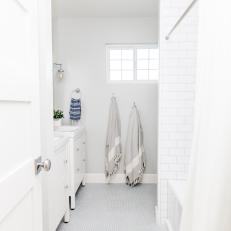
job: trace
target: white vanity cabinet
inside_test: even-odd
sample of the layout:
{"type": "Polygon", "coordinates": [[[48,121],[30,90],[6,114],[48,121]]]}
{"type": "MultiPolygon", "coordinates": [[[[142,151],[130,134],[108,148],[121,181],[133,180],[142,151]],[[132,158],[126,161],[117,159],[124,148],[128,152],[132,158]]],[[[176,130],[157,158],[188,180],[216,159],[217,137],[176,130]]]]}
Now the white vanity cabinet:
{"type": "Polygon", "coordinates": [[[70,214],[69,206],[68,183],[68,160],[67,162],[68,154],[68,138],[59,136],[60,137],[54,137],[54,153],[51,159],[51,170],[47,176],[47,180],[48,198],[49,198],[48,203],[48,218],[49,216],[48,224],[48,228],[47,230],[51,231],[55,231],[59,224],[62,219],[66,222],[69,222],[70,214]]]}
{"type": "Polygon", "coordinates": [[[85,146],[86,142],[85,137],[85,133],[81,133],[81,135],[80,136],[76,136],[74,140],[74,151],[73,149],[74,155],[74,159],[75,183],[75,190],[76,192],[81,183],[84,185],[85,185],[84,179],[85,173],[86,158],[85,155],[86,151],[85,150],[85,146]]]}
{"type": "Polygon", "coordinates": [[[85,181],[86,157],[86,135],[85,128],[82,126],[75,126],[77,127],[71,126],[61,126],[60,128],[56,129],[55,133],[58,134],[62,134],[69,138],[68,145],[68,176],[69,188],[68,190],[70,198],[71,204],[70,202],[71,209],[75,209],[75,195],[77,191],[81,184],[85,186],[85,181]]]}

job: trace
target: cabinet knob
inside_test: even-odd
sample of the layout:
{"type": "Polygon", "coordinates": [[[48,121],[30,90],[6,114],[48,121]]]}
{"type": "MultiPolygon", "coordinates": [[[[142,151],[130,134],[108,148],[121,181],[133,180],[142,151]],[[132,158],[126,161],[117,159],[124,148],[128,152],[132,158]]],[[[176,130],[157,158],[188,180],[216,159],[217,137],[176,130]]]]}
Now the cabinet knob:
{"type": "Polygon", "coordinates": [[[78,151],[79,151],[79,148],[75,149],[78,151]]]}
{"type": "Polygon", "coordinates": [[[68,189],[68,185],[64,185],[66,186],[63,188],[68,189]]]}
{"type": "Polygon", "coordinates": [[[87,160],[85,159],[81,160],[84,162],[87,160]]]}
{"type": "Polygon", "coordinates": [[[83,144],[86,144],[84,141],[83,144]]]}
{"type": "Polygon", "coordinates": [[[64,164],[67,164],[69,162],[66,160],[64,160],[64,164]]]}
{"type": "Polygon", "coordinates": [[[75,170],[78,172],[81,170],[78,168],[75,170]]]}

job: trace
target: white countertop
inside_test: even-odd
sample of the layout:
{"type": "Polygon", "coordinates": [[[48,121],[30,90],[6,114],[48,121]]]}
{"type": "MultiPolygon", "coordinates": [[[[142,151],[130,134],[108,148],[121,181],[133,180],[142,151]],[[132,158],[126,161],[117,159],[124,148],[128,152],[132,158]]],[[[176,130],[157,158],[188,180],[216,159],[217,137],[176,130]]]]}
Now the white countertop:
{"type": "Polygon", "coordinates": [[[73,132],[77,130],[79,130],[83,127],[81,126],[77,126],[67,125],[63,125],[59,127],[57,127],[56,126],[55,131],[64,132],[73,132]]]}
{"type": "Polygon", "coordinates": [[[54,131],[55,135],[64,135],[70,137],[74,137],[81,134],[85,129],[86,128],[82,125],[77,125],[79,126],[73,125],[62,125],[64,126],[56,127],[54,131]]]}

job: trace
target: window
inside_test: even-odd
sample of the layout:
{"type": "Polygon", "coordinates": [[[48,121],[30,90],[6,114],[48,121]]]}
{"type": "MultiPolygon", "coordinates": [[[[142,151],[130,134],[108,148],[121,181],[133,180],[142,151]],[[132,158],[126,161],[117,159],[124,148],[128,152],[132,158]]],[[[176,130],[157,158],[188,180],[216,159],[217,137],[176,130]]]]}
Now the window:
{"type": "Polygon", "coordinates": [[[158,49],[156,45],[107,45],[106,49],[107,55],[107,76],[109,81],[116,82],[122,81],[125,82],[149,82],[153,81],[158,80],[159,74],[159,53],[158,49]]]}

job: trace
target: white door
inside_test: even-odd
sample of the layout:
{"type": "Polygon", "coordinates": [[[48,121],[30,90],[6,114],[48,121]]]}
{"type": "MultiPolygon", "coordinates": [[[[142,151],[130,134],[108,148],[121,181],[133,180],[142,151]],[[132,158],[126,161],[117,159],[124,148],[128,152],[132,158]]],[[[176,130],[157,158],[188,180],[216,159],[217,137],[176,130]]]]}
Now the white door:
{"type": "Polygon", "coordinates": [[[35,174],[35,166],[34,161],[41,155],[40,130],[39,71],[39,36],[38,31],[39,27],[38,12],[38,0],[2,0],[0,6],[0,65],[1,69],[0,74],[0,231],[42,231],[42,209],[41,186],[41,174],[35,174]]]}

